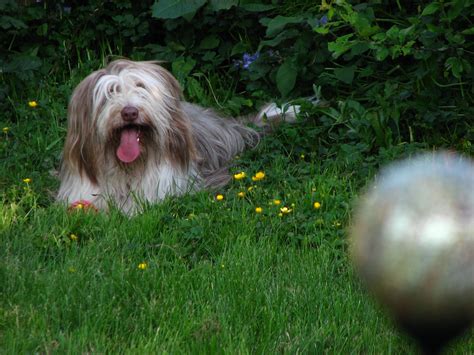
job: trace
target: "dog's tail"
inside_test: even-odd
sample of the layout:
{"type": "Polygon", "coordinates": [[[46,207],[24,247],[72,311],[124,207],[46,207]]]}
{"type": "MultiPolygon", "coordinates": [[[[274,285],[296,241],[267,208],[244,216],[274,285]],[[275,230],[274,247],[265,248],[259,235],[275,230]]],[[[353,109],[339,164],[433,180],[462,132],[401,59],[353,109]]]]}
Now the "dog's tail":
{"type": "MultiPolygon", "coordinates": [[[[261,110],[254,116],[247,118],[248,122],[262,129],[262,134],[271,133],[274,127],[282,122],[286,122],[291,123],[295,122],[301,115],[301,105],[298,105],[290,103],[286,103],[282,105],[279,105],[275,103],[270,103],[261,108],[261,110]]],[[[319,100],[314,97],[305,99],[315,105],[319,105],[319,100]]]]}

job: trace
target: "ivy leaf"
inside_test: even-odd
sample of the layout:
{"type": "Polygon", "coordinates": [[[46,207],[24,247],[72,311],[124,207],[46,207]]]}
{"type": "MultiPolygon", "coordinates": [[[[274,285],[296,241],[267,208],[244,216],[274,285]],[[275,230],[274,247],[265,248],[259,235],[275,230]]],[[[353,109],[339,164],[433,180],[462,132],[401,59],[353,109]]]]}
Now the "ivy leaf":
{"type": "Polygon", "coordinates": [[[347,84],[351,84],[354,78],[355,68],[357,67],[353,66],[347,66],[349,67],[338,68],[334,69],[334,73],[336,78],[341,81],[347,84]]]}
{"type": "Polygon", "coordinates": [[[164,19],[174,19],[188,15],[192,15],[200,8],[206,3],[206,0],[160,0],[154,3],[152,7],[152,17],[164,19]]]}
{"type": "Polygon", "coordinates": [[[279,68],[277,72],[276,77],[277,87],[283,97],[286,97],[291,91],[294,87],[296,82],[297,73],[297,69],[292,58],[288,58],[279,68]]]}

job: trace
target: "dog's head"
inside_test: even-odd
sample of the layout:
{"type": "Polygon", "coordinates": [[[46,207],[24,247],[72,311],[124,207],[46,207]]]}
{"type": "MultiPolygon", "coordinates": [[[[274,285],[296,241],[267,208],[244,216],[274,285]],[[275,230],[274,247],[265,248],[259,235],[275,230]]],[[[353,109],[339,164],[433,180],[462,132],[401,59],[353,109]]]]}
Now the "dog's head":
{"type": "Polygon", "coordinates": [[[64,164],[78,173],[87,175],[91,182],[96,183],[104,160],[114,159],[119,168],[131,170],[140,165],[147,164],[148,159],[162,160],[184,170],[195,156],[195,150],[189,120],[181,109],[181,89],[175,78],[166,70],[155,62],[135,62],[128,60],[117,60],[112,62],[105,68],[92,73],[83,80],[74,91],[68,109],[68,131],[63,156],[64,164]]]}

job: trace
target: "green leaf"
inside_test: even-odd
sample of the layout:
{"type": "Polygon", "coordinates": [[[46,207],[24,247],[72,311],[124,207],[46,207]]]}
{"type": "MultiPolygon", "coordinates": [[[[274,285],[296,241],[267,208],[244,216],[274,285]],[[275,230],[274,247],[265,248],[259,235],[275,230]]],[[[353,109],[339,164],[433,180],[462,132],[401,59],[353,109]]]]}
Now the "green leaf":
{"type": "Polygon", "coordinates": [[[173,19],[186,16],[187,15],[192,15],[200,8],[206,3],[206,0],[160,0],[154,3],[152,7],[152,17],[164,19],[173,19]]]}
{"type": "Polygon", "coordinates": [[[277,87],[283,97],[286,97],[291,91],[294,87],[296,82],[297,73],[297,69],[292,58],[288,58],[279,68],[277,72],[276,77],[277,87]]]}
{"type": "Polygon", "coordinates": [[[196,99],[201,102],[204,101],[205,97],[205,91],[202,87],[198,80],[192,77],[188,77],[187,80],[186,91],[189,96],[189,98],[196,99]]]}
{"type": "Polygon", "coordinates": [[[347,84],[351,84],[354,78],[354,75],[356,67],[354,66],[350,66],[348,67],[338,68],[334,69],[334,73],[336,78],[341,81],[347,84]]]}
{"type": "Polygon", "coordinates": [[[341,36],[336,39],[336,41],[328,43],[328,48],[330,52],[332,52],[333,57],[337,59],[338,57],[350,49],[351,49],[354,44],[353,42],[349,42],[349,39],[353,37],[353,34],[346,34],[348,35],[341,36]]]}
{"type": "Polygon", "coordinates": [[[389,52],[388,48],[384,47],[378,47],[377,49],[376,47],[376,52],[375,56],[378,61],[382,61],[387,58],[388,54],[389,56],[389,52]]]}
{"type": "Polygon", "coordinates": [[[189,75],[193,69],[196,64],[196,61],[189,57],[183,58],[185,57],[182,57],[172,63],[172,71],[173,75],[177,78],[181,85],[185,86],[186,79],[189,75]]]}
{"type": "Polygon", "coordinates": [[[213,35],[206,36],[201,42],[199,46],[200,49],[213,49],[219,46],[220,40],[218,36],[213,34],[213,35]]]}
{"type": "Polygon", "coordinates": [[[441,8],[441,4],[437,2],[434,2],[425,7],[421,15],[424,16],[426,16],[431,15],[435,13],[441,8]]]}
{"type": "Polygon", "coordinates": [[[463,71],[463,66],[461,60],[455,57],[451,57],[447,59],[445,63],[445,67],[452,72],[453,76],[459,79],[461,78],[461,74],[463,71]]]}
{"type": "Polygon", "coordinates": [[[0,27],[6,30],[11,28],[20,29],[27,29],[28,27],[24,22],[18,19],[8,16],[2,16],[0,19],[0,27]]]}
{"type": "Polygon", "coordinates": [[[272,37],[276,35],[283,30],[284,27],[288,24],[300,23],[304,21],[305,20],[301,17],[287,17],[278,15],[278,16],[270,20],[268,24],[267,25],[266,36],[268,37],[272,37]]]}
{"type": "Polygon", "coordinates": [[[282,32],[275,37],[269,40],[261,41],[259,47],[259,52],[263,47],[267,46],[274,47],[278,45],[285,40],[296,37],[300,35],[299,31],[295,29],[291,29],[282,32]]]}
{"type": "Polygon", "coordinates": [[[223,10],[227,10],[234,6],[237,6],[239,2],[238,0],[209,0],[209,2],[207,6],[210,10],[215,11],[215,12],[223,10]]]}
{"type": "Polygon", "coordinates": [[[474,27],[471,27],[461,32],[462,34],[467,35],[474,35],[474,27]]]}
{"type": "Polygon", "coordinates": [[[4,73],[17,72],[23,72],[32,70],[36,70],[40,68],[42,64],[42,60],[36,56],[25,54],[20,54],[12,57],[10,62],[6,64],[2,69],[0,66],[0,72],[3,71],[4,73]]]}
{"type": "Polygon", "coordinates": [[[456,0],[458,1],[453,1],[449,3],[449,9],[447,13],[447,18],[451,21],[458,17],[466,6],[466,1],[462,0],[456,0]]]}
{"type": "Polygon", "coordinates": [[[276,6],[268,4],[254,3],[241,3],[239,7],[242,8],[247,11],[252,12],[262,12],[274,9],[276,6]]]}
{"type": "Polygon", "coordinates": [[[242,42],[237,42],[233,47],[231,52],[231,56],[233,56],[236,54],[241,54],[246,52],[249,51],[248,45],[247,44],[242,42]]]}

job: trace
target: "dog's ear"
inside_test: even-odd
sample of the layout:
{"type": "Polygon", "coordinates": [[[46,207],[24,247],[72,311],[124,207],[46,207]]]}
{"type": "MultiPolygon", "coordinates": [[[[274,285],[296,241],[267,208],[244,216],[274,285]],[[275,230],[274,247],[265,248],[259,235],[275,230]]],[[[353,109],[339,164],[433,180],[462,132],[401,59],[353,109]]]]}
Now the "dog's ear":
{"type": "Polygon", "coordinates": [[[170,158],[170,163],[183,170],[187,170],[189,168],[189,164],[197,159],[197,153],[195,143],[191,131],[191,125],[190,121],[182,110],[180,109],[172,114],[170,128],[166,137],[166,150],[167,148],[166,156],[170,158]]]}
{"type": "Polygon", "coordinates": [[[87,77],[77,86],[72,95],[68,108],[68,128],[66,140],[64,148],[63,164],[69,165],[68,168],[76,171],[81,175],[85,174],[93,184],[97,184],[97,158],[96,154],[97,142],[97,135],[94,128],[93,105],[93,100],[94,88],[98,80],[105,74],[105,70],[100,70],[91,74],[87,77]]]}
{"type": "Polygon", "coordinates": [[[167,150],[166,155],[170,159],[170,163],[183,170],[188,169],[190,162],[197,159],[197,152],[194,140],[191,132],[192,130],[190,120],[183,111],[181,106],[182,90],[178,81],[171,73],[156,62],[145,62],[146,69],[154,74],[160,82],[164,83],[166,88],[169,92],[171,97],[166,97],[169,102],[169,106],[174,108],[170,116],[170,125],[166,135],[166,142],[165,146],[167,150]]]}

